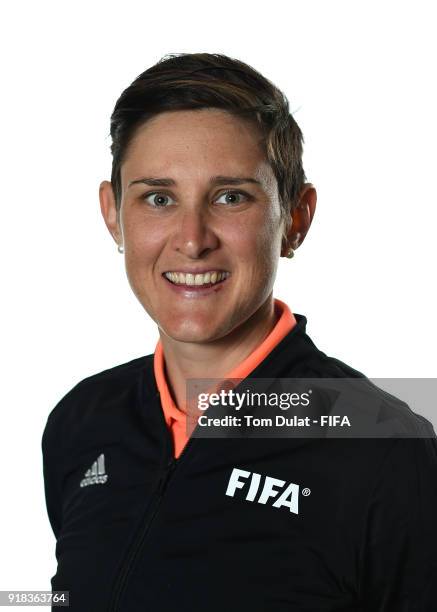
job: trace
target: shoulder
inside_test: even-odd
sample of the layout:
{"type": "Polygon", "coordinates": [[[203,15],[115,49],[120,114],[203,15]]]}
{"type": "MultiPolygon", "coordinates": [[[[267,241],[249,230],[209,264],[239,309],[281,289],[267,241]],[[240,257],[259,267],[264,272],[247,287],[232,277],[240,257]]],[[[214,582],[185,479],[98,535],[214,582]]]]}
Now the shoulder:
{"type": "MultiPolygon", "coordinates": [[[[286,346],[287,352],[290,356],[287,376],[305,379],[332,379],[325,384],[329,391],[325,396],[331,406],[333,401],[338,403],[335,407],[349,405],[352,416],[364,419],[377,429],[370,430],[378,436],[388,437],[435,438],[435,432],[432,424],[422,415],[415,412],[415,405],[410,406],[402,399],[384,389],[384,379],[371,379],[364,373],[338,358],[326,353],[317,346],[306,332],[306,318],[298,314],[301,325],[299,333],[293,342],[289,341],[286,346]]],[[[317,386],[324,388],[323,381],[318,381],[317,386]]],[[[361,435],[365,432],[356,432],[361,435]]]]}
{"type": "Polygon", "coordinates": [[[49,412],[43,434],[43,447],[63,434],[62,432],[79,424],[87,419],[92,418],[95,413],[103,408],[109,414],[111,410],[111,406],[122,405],[137,394],[139,388],[142,383],[148,388],[149,392],[153,393],[151,372],[153,375],[153,353],[93,374],[80,381],[69,390],[49,412]]]}

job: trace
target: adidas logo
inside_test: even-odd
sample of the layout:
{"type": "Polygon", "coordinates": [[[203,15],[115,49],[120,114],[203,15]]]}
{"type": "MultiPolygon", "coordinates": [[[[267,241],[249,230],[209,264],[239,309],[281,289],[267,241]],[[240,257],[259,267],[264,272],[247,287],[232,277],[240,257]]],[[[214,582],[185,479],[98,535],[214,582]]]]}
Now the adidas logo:
{"type": "Polygon", "coordinates": [[[102,453],[92,465],[90,469],[86,470],[85,477],[81,480],[80,485],[82,487],[95,484],[103,484],[107,482],[108,476],[105,472],[104,459],[104,454],[102,453]]]}

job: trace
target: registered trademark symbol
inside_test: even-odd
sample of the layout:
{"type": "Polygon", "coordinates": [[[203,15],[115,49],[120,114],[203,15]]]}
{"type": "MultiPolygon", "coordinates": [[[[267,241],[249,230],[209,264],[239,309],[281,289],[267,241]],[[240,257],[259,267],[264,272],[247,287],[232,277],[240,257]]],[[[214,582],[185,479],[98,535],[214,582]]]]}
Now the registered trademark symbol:
{"type": "Polygon", "coordinates": [[[302,491],[302,495],[305,496],[309,496],[311,494],[311,490],[308,488],[304,488],[302,491]]]}

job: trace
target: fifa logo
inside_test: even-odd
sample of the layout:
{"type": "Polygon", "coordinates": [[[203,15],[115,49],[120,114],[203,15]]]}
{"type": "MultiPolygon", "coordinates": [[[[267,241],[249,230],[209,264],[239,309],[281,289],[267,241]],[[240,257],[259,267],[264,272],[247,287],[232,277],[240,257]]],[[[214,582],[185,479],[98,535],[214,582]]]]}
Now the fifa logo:
{"type": "MultiPolygon", "coordinates": [[[[299,508],[299,485],[292,483],[287,484],[285,481],[268,476],[264,477],[260,474],[236,468],[233,468],[226,491],[226,495],[232,497],[244,497],[245,500],[262,504],[270,504],[275,508],[288,508],[291,513],[298,514],[299,508]]],[[[311,490],[305,489],[305,495],[309,495],[311,490]]]]}

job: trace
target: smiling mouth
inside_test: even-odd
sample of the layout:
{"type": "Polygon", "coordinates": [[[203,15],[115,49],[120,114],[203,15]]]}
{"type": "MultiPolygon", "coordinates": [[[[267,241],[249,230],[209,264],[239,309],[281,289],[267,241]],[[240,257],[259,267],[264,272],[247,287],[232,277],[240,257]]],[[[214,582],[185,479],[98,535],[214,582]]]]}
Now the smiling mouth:
{"type": "Polygon", "coordinates": [[[199,274],[195,274],[178,272],[165,272],[163,275],[168,281],[174,285],[190,289],[195,289],[208,288],[219,284],[226,280],[230,276],[230,272],[215,270],[213,271],[199,274]]]}

